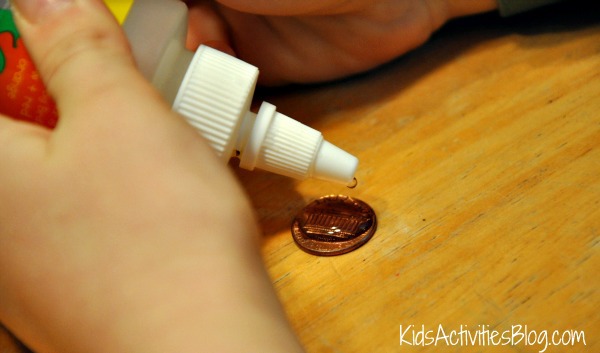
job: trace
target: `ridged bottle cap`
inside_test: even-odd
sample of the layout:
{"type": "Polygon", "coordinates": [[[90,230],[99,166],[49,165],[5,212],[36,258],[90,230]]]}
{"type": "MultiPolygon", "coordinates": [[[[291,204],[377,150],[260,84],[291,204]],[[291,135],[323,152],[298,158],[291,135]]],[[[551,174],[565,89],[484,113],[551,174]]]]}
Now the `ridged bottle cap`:
{"type": "Polygon", "coordinates": [[[264,102],[261,107],[244,146],[240,158],[240,167],[251,170],[257,168],[298,179],[314,178],[348,184],[353,180],[358,164],[358,159],[345,151],[324,140],[320,132],[276,111],[276,107],[269,103],[264,102]]]}
{"type": "Polygon", "coordinates": [[[242,119],[249,110],[258,76],[258,69],[251,65],[224,53],[206,46],[201,46],[195,54],[185,76],[173,105],[173,109],[183,115],[190,124],[197,129],[208,142],[222,160],[227,161],[232,157],[242,119]]]}
{"type": "Polygon", "coordinates": [[[352,181],[359,161],[353,156],[324,140],[320,132],[277,112],[274,106],[268,103],[263,103],[257,115],[249,112],[249,110],[258,76],[257,68],[234,57],[206,46],[201,46],[192,59],[173,104],[173,109],[183,115],[189,123],[201,133],[222,160],[226,162],[235,154],[234,150],[240,152],[240,167],[250,170],[257,168],[298,179],[304,179],[310,177],[347,184],[352,181]]]}

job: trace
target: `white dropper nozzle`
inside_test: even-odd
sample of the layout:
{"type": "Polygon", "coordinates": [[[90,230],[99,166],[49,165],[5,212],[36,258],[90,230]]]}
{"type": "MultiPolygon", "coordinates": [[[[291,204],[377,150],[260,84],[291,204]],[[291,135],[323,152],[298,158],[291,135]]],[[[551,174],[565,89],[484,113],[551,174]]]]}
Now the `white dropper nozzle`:
{"type": "Polygon", "coordinates": [[[243,130],[237,145],[240,152],[240,167],[250,170],[257,168],[298,179],[304,179],[309,177],[348,184],[353,180],[358,163],[358,159],[325,140],[320,132],[277,112],[272,104],[263,101],[258,114],[248,113],[243,124],[243,130]]]}
{"type": "Polygon", "coordinates": [[[250,170],[257,168],[298,179],[314,178],[348,184],[353,180],[358,163],[357,158],[324,140],[321,133],[276,111],[275,105],[264,102],[257,114],[249,112],[251,102],[258,75],[257,68],[236,58],[206,46],[201,46],[196,53],[184,78],[174,103],[173,108],[184,116],[208,141],[220,157],[226,161],[236,154],[240,159],[240,167],[250,170]]]}

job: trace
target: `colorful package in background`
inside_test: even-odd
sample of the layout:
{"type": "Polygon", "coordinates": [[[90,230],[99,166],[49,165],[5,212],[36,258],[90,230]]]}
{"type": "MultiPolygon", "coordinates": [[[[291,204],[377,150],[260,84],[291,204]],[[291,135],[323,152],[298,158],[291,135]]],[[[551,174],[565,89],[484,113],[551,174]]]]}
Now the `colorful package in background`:
{"type": "Polygon", "coordinates": [[[58,112],[54,102],[47,93],[39,75],[27,51],[16,27],[7,1],[2,1],[0,11],[0,113],[19,119],[33,122],[54,128],[58,119],[58,112]]]}
{"type": "MultiPolygon", "coordinates": [[[[52,128],[58,123],[58,113],[56,105],[47,92],[33,62],[30,57],[15,25],[13,17],[8,0],[0,0],[0,113],[18,119],[32,122],[52,128]]],[[[105,1],[120,23],[122,24],[134,0],[108,0],[105,1]]]]}

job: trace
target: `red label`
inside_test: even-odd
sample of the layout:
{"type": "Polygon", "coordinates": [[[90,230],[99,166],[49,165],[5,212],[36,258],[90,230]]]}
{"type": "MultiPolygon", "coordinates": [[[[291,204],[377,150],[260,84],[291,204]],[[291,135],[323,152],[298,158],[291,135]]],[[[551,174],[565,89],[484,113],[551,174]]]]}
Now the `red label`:
{"type": "Polygon", "coordinates": [[[12,15],[9,10],[0,10],[0,113],[19,119],[37,123],[53,128],[56,124],[58,119],[58,113],[55,103],[48,94],[26,49],[13,22],[12,15]]]}

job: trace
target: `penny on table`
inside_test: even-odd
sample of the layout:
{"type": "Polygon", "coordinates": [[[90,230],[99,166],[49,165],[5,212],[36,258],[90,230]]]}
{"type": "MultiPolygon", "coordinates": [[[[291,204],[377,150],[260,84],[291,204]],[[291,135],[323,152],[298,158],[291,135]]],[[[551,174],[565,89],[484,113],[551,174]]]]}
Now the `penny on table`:
{"type": "Polygon", "coordinates": [[[294,240],[301,249],[311,254],[322,256],[331,256],[344,254],[354,250],[365,244],[374,235],[377,225],[375,211],[366,203],[358,199],[342,195],[330,195],[319,198],[307,205],[294,219],[291,229],[294,240]]]}

